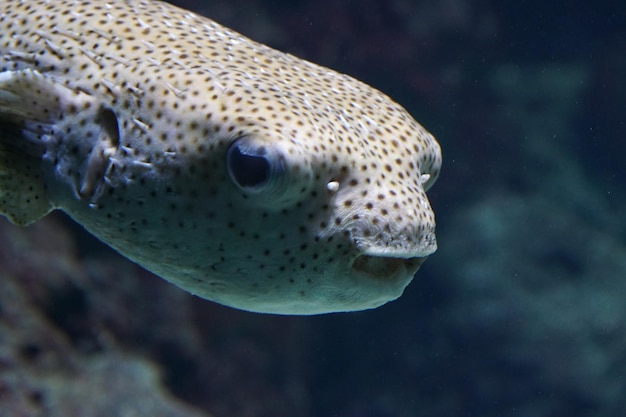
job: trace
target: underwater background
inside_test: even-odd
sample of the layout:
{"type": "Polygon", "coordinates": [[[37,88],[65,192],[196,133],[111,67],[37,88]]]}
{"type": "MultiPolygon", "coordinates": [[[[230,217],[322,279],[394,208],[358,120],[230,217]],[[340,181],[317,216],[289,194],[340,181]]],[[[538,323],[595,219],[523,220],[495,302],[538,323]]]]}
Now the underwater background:
{"type": "Polygon", "coordinates": [[[438,251],[427,260],[401,298],[373,311],[308,317],[291,317],[246,313],[195,298],[117,255],[58,212],[23,230],[0,218],[0,417],[122,416],[221,417],[559,417],[613,417],[626,415],[626,10],[623,1],[371,0],[183,0],[172,2],[210,17],[258,41],[349,74],[385,92],[408,109],[441,142],[444,158],[443,172],[429,194],[437,216],[438,251]]]}

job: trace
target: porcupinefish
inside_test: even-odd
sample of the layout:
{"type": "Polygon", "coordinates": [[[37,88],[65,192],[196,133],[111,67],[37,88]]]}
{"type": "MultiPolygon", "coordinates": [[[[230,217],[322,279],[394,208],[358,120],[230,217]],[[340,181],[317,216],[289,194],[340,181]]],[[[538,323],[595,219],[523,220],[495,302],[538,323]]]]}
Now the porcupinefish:
{"type": "Polygon", "coordinates": [[[98,238],[138,264],[198,296],[244,310],[283,314],[313,314],[374,308],[400,296],[424,260],[436,250],[434,214],[425,193],[437,178],[442,160],[438,142],[399,105],[379,91],[352,78],[253,41],[213,21],[160,1],[122,0],[2,0],[0,7],[0,211],[14,223],[26,226],[56,208],[65,212],[98,238]]]}

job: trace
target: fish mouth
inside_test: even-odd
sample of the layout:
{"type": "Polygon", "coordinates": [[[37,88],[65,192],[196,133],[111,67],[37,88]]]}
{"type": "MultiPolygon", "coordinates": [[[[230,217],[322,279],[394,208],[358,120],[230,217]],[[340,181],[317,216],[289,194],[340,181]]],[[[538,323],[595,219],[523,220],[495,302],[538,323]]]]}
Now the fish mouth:
{"type": "Polygon", "coordinates": [[[352,269],[360,274],[364,274],[368,277],[383,281],[392,281],[402,277],[406,277],[410,280],[420,267],[427,257],[413,257],[409,258],[386,256],[362,254],[355,258],[352,264],[352,269]]]}

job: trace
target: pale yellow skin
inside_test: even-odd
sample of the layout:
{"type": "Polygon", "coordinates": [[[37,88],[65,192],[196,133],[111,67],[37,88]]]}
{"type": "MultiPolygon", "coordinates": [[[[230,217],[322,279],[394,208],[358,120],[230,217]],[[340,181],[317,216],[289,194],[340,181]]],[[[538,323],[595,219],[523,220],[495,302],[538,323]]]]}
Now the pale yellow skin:
{"type": "Polygon", "coordinates": [[[442,161],[436,140],[401,107],[384,94],[352,78],[259,44],[210,20],[159,1],[2,0],[0,8],[0,211],[17,224],[29,224],[53,209],[63,210],[104,242],[151,271],[201,297],[245,310],[285,314],[311,314],[372,308],[399,297],[425,258],[436,250],[434,216],[425,192],[436,181],[442,161]],[[261,160],[268,178],[259,186],[242,184],[236,173],[251,170],[232,163],[229,148],[245,154],[244,161],[261,160]]]}

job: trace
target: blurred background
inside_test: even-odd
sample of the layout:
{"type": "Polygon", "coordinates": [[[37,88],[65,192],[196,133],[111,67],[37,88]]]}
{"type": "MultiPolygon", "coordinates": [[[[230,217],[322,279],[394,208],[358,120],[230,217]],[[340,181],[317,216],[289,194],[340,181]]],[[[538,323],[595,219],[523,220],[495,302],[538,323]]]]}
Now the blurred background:
{"type": "Polygon", "coordinates": [[[285,317],[241,312],[193,297],[118,256],[58,212],[23,230],[0,219],[0,416],[78,416],[311,417],[626,416],[626,218],[626,4],[620,1],[372,0],[181,0],[172,2],[212,18],[256,40],[361,79],[390,95],[438,138],[444,152],[444,170],[429,194],[437,216],[439,250],[427,260],[401,299],[372,311],[311,317],[285,317]]]}

